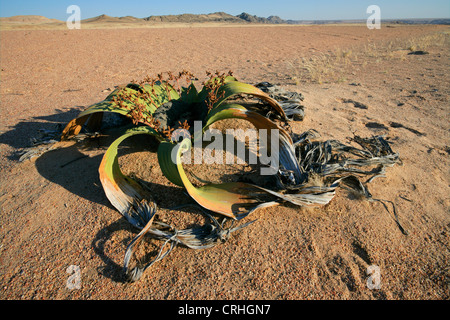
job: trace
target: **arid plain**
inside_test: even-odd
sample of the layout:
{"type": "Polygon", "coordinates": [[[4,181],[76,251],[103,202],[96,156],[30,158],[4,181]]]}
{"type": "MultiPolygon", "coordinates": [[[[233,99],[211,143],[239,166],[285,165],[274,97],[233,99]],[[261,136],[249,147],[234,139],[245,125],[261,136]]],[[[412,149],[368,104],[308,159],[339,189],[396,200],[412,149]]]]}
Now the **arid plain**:
{"type": "MultiPolygon", "coordinates": [[[[1,104],[0,131],[0,299],[449,299],[449,255],[450,233],[449,160],[450,30],[448,26],[428,25],[382,25],[381,29],[370,30],[364,25],[290,26],[208,26],[64,30],[0,30],[1,104]],[[358,200],[342,189],[327,206],[307,209],[285,205],[255,211],[250,218],[257,221],[214,248],[200,251],[179,247],[163,260],[152,266],[137,283],[125,283],[122,274],[123,257],[128,244],[137,233],[108,202],[100,183],[97,169],[110,140],[102,138],[87,145],[73,143],[28,161],[18,162],[19,154],[42,129],[52,130],[65,124],[88,106],[104,99],[115,86],[166,71],[189,70],[202,79],[207,71],[232,71],[239,80],[253,84],[264,80],[304,94],[305,120],[290,123],[295,133],[316,129],[323,139],[337,139],[345,143],[354,133],[363,136],[386,134],[393,150],[400,154],[403,165],[389,168],[385,178],[375,179],[369,186],[374,198],[392,201],[407,235],[402,234],[395,222],[391,207],[385,208],[381,203],[358,200]],[[80,266],[81,288],[70,290],[67,286],[70,265],[80,266]],[[369,265],[380,269],[380,289],[370,289],[367,285],[369,265]]],[[[162,177],[154,150],[150,147],[122,156],[124,172],[132,173],[149,182],[164,218],[186,221],[199,212],[192,209],[168,210],[172,206],[190,201],[183,191],[162,177]]],[[[198,171],[207,177],[218,177],[228,172],[205,167],[198,171]]]]}

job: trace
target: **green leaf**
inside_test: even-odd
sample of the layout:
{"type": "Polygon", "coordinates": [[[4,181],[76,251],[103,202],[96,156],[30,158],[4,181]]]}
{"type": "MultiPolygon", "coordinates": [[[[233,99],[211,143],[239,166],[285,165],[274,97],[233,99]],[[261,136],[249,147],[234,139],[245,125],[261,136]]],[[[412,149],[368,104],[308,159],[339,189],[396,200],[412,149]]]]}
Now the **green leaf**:
{"type": "Polygon", "coordinates": [[[247,94],[252,95],[268,103],[278,114],[281,118],[286,120],[287,118],[284,111],[277,101],[271,97],[261,90],[249,84],[236,81],[232,81],[225,84],[218,89],[218,96],[221,97],[217,102],[215,102],[212,109],[213,109],[219,106],[226,100],[236,95],[241,94],[247,94]]]}
{"type": "Polygon", "coordinates": [[[240,182],[235,182],[219,184],[209,184],[199,188],[193,186],[186,175],[181,162],[181,155],[190,149],[191,143],[190,139],[185,139],[177,145],[177,166],[180,178],[189,195],[201,206],[207,209],[234,219],[241,219],[255,210],[259,208],[278,205],[274,196],[262,190],[258,187],[253,185],[240,182]]]}
{"type": "Polygon", "coordinates": [[[162,141],[159,145],[157,153],[158,159],[159,164],[163,174],[167,179],[176,185],[183,186],[183,183],[178,171],[176,164],[172,160],[172,154],[173,150],[176,146],[175,144],[166,141],[162,141]]]}
{"type": "MultiPolygon", "coordinates": [[[[216,81],[220,78],[218,77],[213,77],[206,82],[202,89],[198,94],[198,102],[203,101],[207,98],[208,94],[211,90],[207,87],[207,84],[212,83],[215,81],[216,81]]],[[[232,76],[226,76],[224,79],[223,83],[225,84],[230,82],[237,81],[237,79],[232,76]]]]}
{"type": "MultiPolygon", "coordinates": [[[[279,138],[278,151],[271,148],[271,139],[267,138],[267,148],[271,153],[278,152],[277,157],[280,163],[286,170],[290,170],[293,172],[295,181],[297,184],[303,181],[304,178],[296,158],[292,139],[288,133],[274,122],[258,113],[249,110],[238,104],[224,104],[211,110],[211,111],[208,115],[205,126],[203,128],[203,133],[211,125],[215,122],[220,120],[233,118],[246,120],[253,124],[258,129],[274,130],[278,130],[279,134],[279,138]]],[[[194,138],[198,138],[198,134],[194,138]]]]}
{"type": "Polygon", "coordinates": [[[189,104],[193,104],[193,103],[197,102],[198,96],[198,92],[194,84],[192,83],[186,88],[183,87],[182,90],[180,98],[183,101],[189,104]]]}
{"type": "Polygon", "coordinates": [[[247,109],[241,105],[237,104],[223,104],[211,110],[208,114],[206,120],[206,122],[203,128],[203,131],[206,131],[207,128],[215,122],[226,119],[235,118],[240,118],[239,115],[242,111],[244,113],[249,110],[247,110],[247,109]]]}
{"type": "Polygon", "coordinates": [[[142,202],[149,202],[152,198],[151,194],[136,181],[126,176],[121,172],[118,161],[118,147],[124,140],[132,136],[140,134],[145,134],[153,136],[161,141],[162,137],[156,131],[149,127],[138,127],[129,130],[124,134],[112,143],[103,157],[102,161],[99,168],[100,180],[107,197],[111,203],[121,214],[125,216],[130,223],[139,228],[143,228],[148,221],[147,216],[151,212],[146,212],[143,208],[142,202]]]}
{"type": "MultiPolygon", "coordinates": [[[[142,120],[147,117],[153,114],[159,106],[171,100],[180,98],[178,92],[169,84],[165,82],[162,83],[158,81],[154,85],[146,84],[142,86],[137,84],[131,83],[124,87],[116,89],[111,93],[102,101],[92,105],[82,112],[74,119],[67,124],[60,139],[65,140],[78,134],[85,123],[97,113],[112,112],[128,117],[130,110],[138,104],[143,105],[145,109],[142,114],[142,120]],[[133,100],[121,98],[130,94],[133,100]],[[120,103],[115,103],[113,99],[117,99],[120,103]],[[141,93],[146,93],[146,95],[138,95],[141,93]]],[[[95,115],[95,121],[88,121],[88,128],[95,131],[101,122],[102,116],[95,115]]]]}

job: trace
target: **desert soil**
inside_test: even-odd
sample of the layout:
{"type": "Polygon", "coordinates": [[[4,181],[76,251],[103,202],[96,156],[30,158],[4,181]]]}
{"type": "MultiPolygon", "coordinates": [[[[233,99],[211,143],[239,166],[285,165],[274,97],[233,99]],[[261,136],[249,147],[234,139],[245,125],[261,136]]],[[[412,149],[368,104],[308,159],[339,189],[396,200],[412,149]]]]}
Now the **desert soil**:
{"type": "MultiPolygon", "coordinates": [[[[393,49],[391,56],[368,54],[368,44],[382,49],[387,43],[412,43],[421,37],[450,31],[446,26],[395,26],[372,30],[359,26],[232,27],[83,30],[29,30],[1,31],[0,203],[1,209],[0,238],[0,299],[435,299],[449,299],[449,151],[450,48],[448,40],[440,45],[432,43],[424,55],[412,55],[406,46],[393,49]],[[207,70],[233,71],[238,80],[250,83],[268,81],[304,95],[305,119],[291,123],[294,133],[316,128],[323,138],[344,141],[356,134],[363,136],[385,133],[404,165],[388,168],[386,178],[375,179],[369,186],[374,198],[393,201],[400,221],[409,234],[403,235],[394,220],[391,206],[357,199],[342,189],[327,206],[307,209],[286,205],[258,210],[246,219],[258,219],[255,223],[233,235],[229,240],[211,249],[197,251],[179,246],[165,259],[153,265],[137,283],[124,283],[122,264],[126,247],[137,233],[109,203],[100,184],[97,169],[110,139],[101,138],[86,144],[71,144],[28,161],[19,162],[19,152],[30,145],[30,140],[38,135],[41,128],[51,130],[65,124],[86,107],[105,98],[114,86],[164,71],[188,69],[201,78],[207,70]],[[334,81],[301,79],[299,59],[330,53],[336,50],[351,50],[355,58],[334,81]],[[380,289],[370,289],[367,285],[369,265],[380,267],[380,289]],[[80,289],[67,287],[71,264],[80,268],[80,289]]],[[[191,202],[184,192],[162,177],[152,144],[133,154],[123,154],[121,161],[125,172],[136,174],[148,181],[160,208],[160,216],[185,223],[200,212],[193,209],[168,210],[171,206],[191,202]]],[[[161,243],[149,241],[146,248],[154,250],[161,243]]],[[[215,176],[228,173],[214,171],[215,176]]]]}

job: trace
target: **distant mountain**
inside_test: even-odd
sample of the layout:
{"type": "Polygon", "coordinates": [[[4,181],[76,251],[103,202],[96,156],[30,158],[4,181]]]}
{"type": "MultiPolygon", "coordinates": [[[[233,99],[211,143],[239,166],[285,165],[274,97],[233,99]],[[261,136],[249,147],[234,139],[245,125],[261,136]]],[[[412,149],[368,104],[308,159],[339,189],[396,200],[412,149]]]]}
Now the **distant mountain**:
{"type": "Polygon", "coordinates": [[[239,15],[235,16],[222,12],[214,12],[216,13],[202,14],[191,14],[169,15],[160,15],[150,16],[142,19],[128,16],[129,17],[113,17],[104,15],[82,20],[81,23],[96,23],[135,22],[166,23],[201,23],[210,22],[233,23],[247,23],[270,24],[277,24],[288,23],[277,16],[271,16],[267,18],[259,17],[244,12],[239,15]]]}
{"type": "Polygon", "coordinates": [[[250,23],[270,24],[282,24],[287,23],[286,21],[277,16],[271,16],[267,18],[259,17],[255,15],[251,15],[247,13],[244,12],[236,16],[238,18],[250,23]]]}
{"type": "MultiPolygon", "coordinates": [[[[135,22],[146,23],[202,23],[208,22],[231,23],[260,24],[331,24],[354,23],[365,23],[367,20],[284,20],[278,16],[260,17],[244,12],[236,16],[231,15],[224,12],[214,12],[216,13],[202,14],[191,14],[169,15],[157,15],[144,18],[137,18],[129,16],[123,17],[114,17],[103,15],[83,20],[82,23],[131,23],[135,22]]],[[[391,19],[387,20],[383,20],[384,23],[409,24],[450,24],[450,19],[391,19]]]]}
{"type": "Polygon", "coordinates": [[[116,22],[120,21],[118,17],[113,17],[103,14],[102,15],[86,19],[81,20],[81,23],[91,23],[108,22],[116,22]]]}
{"type": "Polygon", "coordinates": [[[128,23],[139,22],[143,20],[141,19],[131,16],[117,17],[113,17],[103,14],[102,15],[95,17],[82,20],[81,19],[81,23],[128,23]]]}
{"type": "MultiPolygon", "coordinates": [[[[104,14],[99,16],[82,20],[81,23],[91,24],[95,27],[96,24],[112,24],[116,23],[125,24],[140,24],[138,25],[165,23],[209,23],[213,22],[218,23],[263,24],[329,24],[352,23],[365,23],[367,20],[284,20],[277,16],[261,17],[244,12],[236,16],[231,15],[224,12],[214,12],[216,13],[202,14],[159,15],[151,16],[144,18],[137,18],[132,16],[116,17],[109,16],[104,14]]],[[[32,15],[18,16],[0,18],[0,22],[4,26],[8,25],[13,27],[24,25],[42,26],[49,27],[56,25],[63,25],[65,22],[55,19],[49,19],[43,16],[32,15]]],[[[382,23],[397,24],[450,24],[450,19],[391,19],[387,20],[382,20],[382,23]]]]}
{"type": "Polygon", "coordinates": [[[18,16],[4,17],[0,17],[0,22],[2,23],[17,24],[36,24],[55,23],[61,23],[62,21],[55,19],[50,19],[43,16],[35,15],[16,15],[18,16]]]}
{"type": "Polygon", "coordinates": [[[191,23],[214,22],[243,22],[239,18],[229,14],[222,12],[215,12],[217,13],[203,14],[188,14],[172,15],[168,15],[150,16],[144,19],[145,21],[154,22],[166,22],[191,23]]]}

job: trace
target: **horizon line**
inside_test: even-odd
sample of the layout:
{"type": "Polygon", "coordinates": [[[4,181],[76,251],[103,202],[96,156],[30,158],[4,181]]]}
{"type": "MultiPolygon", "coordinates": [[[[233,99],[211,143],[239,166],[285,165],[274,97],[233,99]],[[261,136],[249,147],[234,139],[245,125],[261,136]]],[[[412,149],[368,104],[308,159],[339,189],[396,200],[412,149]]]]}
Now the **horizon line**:
{"type": "MultiPolygon", "coordinates": [[[[218,13],[222,13],[227,14],[231,16],[236,17],[241,14],[235,15],[227,13],[223,11],[216,11],[218,12],[202,13],[189,13],[189,12],[178,14],[151,15],[141,18],[131,15],[121,16],[113,16],[106,14],[101,14],[85,18],[80,21],[85,20],[103,16],[114,18],[118,18],[131,17],[138,19],[145,19],[150,17],[161,16],[178,16],[186,14],[193,15],[208,15],[218,13]]],[[[279,16],[275,15],[270,15],[267,17],[263,17],[251,14],[246,12],[242,12],[242,14],[245,13],[255,17],[267,19],[270,17],[278,17],[284,21],[365,21],[367,18],[344,18],[322,19],[318,18],[314,19],[310,18],[306,19],[284,19],[279,16]]],[[[427,20],[431,19],[440,20],[450,20],[450,17],[397,17],[395,18],[381,18],[381,21],[394,20],[427,20]]],[[[23,17],[32,16],[38,16],[43,17],[49,19],[58,20],[63,22],[66,20],[62,20],[55,18],[50,18],[44,15],[34,14],[30,14],[20,15],[4,16],[0,14],[0,18],[9,18],[23,16],[23,17]]]]}

